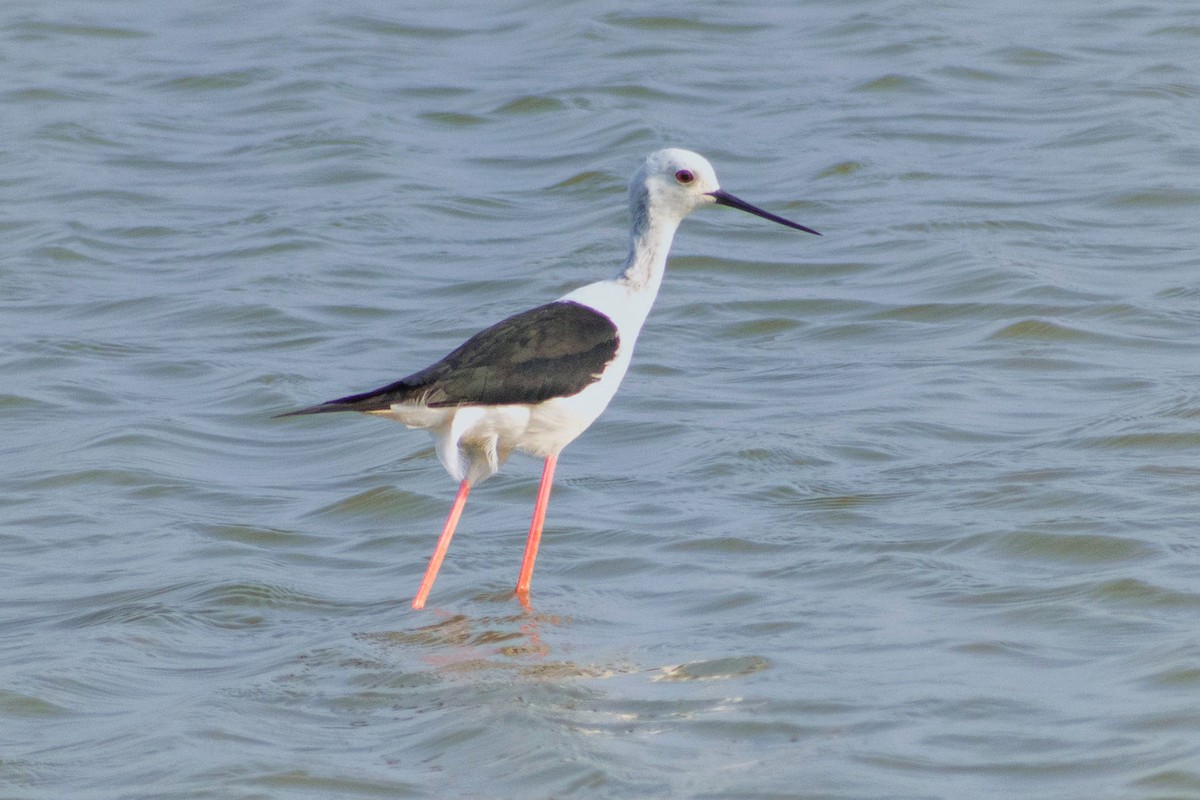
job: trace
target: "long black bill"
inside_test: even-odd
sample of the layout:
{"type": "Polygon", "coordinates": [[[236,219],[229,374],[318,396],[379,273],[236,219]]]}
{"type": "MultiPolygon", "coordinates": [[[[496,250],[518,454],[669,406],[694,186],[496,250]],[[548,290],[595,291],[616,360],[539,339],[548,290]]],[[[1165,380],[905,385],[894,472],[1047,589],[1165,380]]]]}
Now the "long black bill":
{"type": "Polygon", "coordinates": [[[738,209],[791,228],[807,232],[819,236],[820,233],[812,229],[768,212],[722,190],[718,190],[707,194],[715,199],[717,204],[738,209]]]}

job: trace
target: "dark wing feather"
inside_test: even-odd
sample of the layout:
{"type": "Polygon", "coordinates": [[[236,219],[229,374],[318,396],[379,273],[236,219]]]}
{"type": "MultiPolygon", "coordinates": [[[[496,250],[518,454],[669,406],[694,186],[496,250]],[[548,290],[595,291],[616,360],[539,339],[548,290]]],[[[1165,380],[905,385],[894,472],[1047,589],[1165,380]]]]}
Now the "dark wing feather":
{"type": "Polygon", "coordinates": [[[383,411],[398,403],[416,403],[436,407],[538,403],[556,397],[572,396],[596,381],[618,350],[619,338],[616,326],[607,316],[573,301],[557,301],[514,315],[478,333],[440,361],[401,380],[369,392],[353,395],[290,413],[282,416],[339,411],[383,411]]]}

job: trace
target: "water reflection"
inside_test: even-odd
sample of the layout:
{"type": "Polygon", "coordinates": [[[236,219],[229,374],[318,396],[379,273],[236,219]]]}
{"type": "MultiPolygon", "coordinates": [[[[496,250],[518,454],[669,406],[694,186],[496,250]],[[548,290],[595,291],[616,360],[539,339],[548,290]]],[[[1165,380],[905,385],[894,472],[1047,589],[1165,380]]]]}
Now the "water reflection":
{"type": "Polygon", "coordinates": [[[412,655],[413,648],[420,648],[420,662],[441,675],[494,671],[508,671],[528,677],[553,679],[564,678],[604,677],[620,672],[629,672],[628,668],[602,664],[581,664],[573,661],[551,659],[552,649],[542,638],[546,629],[572,626],[571,617],[533,612],[478,616],[434,610],[433,614],[443,618],[415,629],[355,634],[358,640],[401,650],[404,656],[412,655]]]}

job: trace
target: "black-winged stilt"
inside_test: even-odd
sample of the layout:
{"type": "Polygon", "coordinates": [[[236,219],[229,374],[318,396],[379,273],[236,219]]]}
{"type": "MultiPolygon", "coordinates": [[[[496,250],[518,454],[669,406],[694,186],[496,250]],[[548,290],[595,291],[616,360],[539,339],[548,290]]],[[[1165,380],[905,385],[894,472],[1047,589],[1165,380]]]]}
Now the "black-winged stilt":
{"type": "Polygon", "coordinates": [[[712,165],[700,155],[683,149],[664,149],[650,154],[630,182],[629,199],[632,221],[629,255],[616,278],[586,285],[553,302],[514,315],[478,333],[437,363],[384,387],[280,415],[288,416],[352,410],[387,417],[431,432],[441,464],[461,483],[412,606],[423,608],[472,486],[492,476],[515,449],[544,458],[544,466],[516,590],[523,604],[527,599],[558,454],[600,415],[614,395],[629,366],[635,343],[663,279],[669,249],[680,221],[697,208],[717,204],[736,208],[792,228],[819,235],[816,231],[756,207],[720,189],[712,165]]]}

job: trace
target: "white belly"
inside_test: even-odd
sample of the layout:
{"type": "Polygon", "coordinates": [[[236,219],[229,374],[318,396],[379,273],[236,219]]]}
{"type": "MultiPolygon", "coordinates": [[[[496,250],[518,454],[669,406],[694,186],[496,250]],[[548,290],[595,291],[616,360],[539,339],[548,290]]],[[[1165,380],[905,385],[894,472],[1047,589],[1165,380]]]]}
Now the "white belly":
{"type": "Polygon", "coordinates": [[[432,408],[420,405],[394,405],[389,410],[371,413],[400,421],[410,427],[428,430],[434,438],[438,456],[446,470],[457,480],[469,479],[473,485],[493,475],[513,451],[517,450],[543,458],[559,452],[592,424],[612,399],[629,366],[632,348],[622,345],[600,379],[575,395],[551,399],[534,405],[468,406],[445,408],[432,408]]]}

